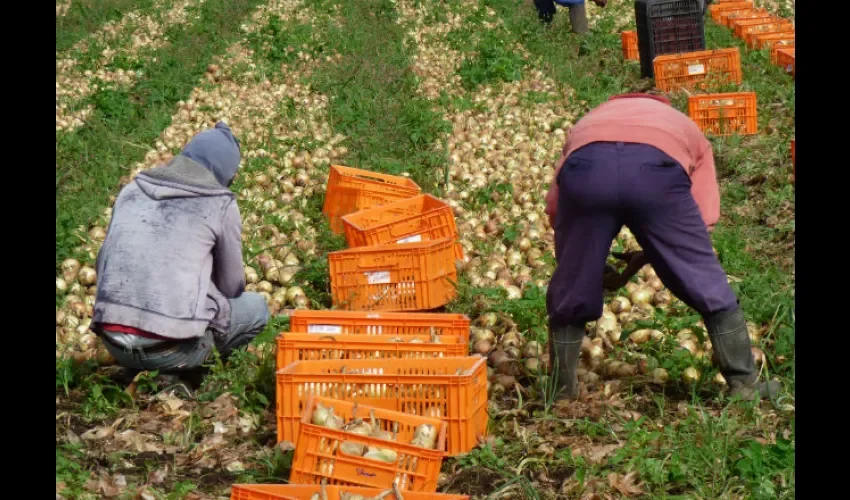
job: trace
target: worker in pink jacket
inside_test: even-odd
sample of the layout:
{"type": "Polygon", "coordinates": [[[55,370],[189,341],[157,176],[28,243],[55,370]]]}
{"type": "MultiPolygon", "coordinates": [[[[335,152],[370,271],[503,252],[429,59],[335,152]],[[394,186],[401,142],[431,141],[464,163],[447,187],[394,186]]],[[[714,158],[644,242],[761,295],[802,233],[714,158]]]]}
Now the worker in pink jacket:
{"type": "Polygon", "coordinates": [[[599,319],[603,306],[603,288],[620,289],[643,265],[651,264],[666,287],[676,296],[702,315],[721,371],[733,394],[748,400],[778,390],[778,383],[758,384],[745,318],[713,249],[709,233],[719,218],[719,194],[711,144],[689,117],[672,107],[665,98],[646,94],[617,95],[590,112],[572,127],[545,203],[555,235],[557,265],[546,295],[550,326],[551,365],[557,366],[558,382],[567,398],[577,396],[577,368],[586,322],[599,319]],[[606,260],[612,243],[622,226],[628,226],[643,250],[620,256],[629,263],[622,275],[606,272],[606,260]]]}

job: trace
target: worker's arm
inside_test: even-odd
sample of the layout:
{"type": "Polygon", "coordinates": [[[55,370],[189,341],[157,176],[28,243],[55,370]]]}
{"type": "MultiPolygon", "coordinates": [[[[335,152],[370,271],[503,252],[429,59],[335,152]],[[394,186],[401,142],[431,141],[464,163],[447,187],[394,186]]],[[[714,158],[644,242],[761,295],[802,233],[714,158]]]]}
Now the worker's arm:
{"type": "Polygon", "coordinates": [[[222,221],[222,228],[213,250],[213,282],[226,298],[237,298],[243,293],[245,286],[245,273],[243,264],[242,253],[241,231],[242,227],[240,214],[235,199],[226,207],[222,221]]]}
{"type": "Polygon", "coordinates": [[[690,174],[692,185],[691,192],[698,206],[703,219],[709,231],[712,231],[720,216],[720,196],[711,144],[708,140],[703,138],[700,154],[695,159],[693,170],[690,174]]]}

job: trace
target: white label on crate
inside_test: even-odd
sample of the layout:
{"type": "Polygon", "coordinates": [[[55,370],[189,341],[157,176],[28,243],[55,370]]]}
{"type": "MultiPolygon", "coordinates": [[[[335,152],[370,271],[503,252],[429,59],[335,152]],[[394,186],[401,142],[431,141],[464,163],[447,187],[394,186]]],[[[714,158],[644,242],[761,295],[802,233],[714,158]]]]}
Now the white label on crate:
{"type": "Polygon", "coordinates": [[[420,242],[422,241],[422,237],[421,234],[416,234],[418,235],[415,235],[400,239],[396,242],[399,244],[405,243],[420,242]]]}
{"type": "Polygon", "coordinates": [[[338,325],[317,325],[308,325],[308,333],[313,334],[342,334],[342,326],[338,325]]]}
{"type": "Polygon", "coordinates": [[[688,68],[688,75],[690,76],[694,75],[705,74],[705,66],[702,64],[696,64],[694,65],[689,65],[688,68]]]}
{"type": "Polygon", "coordinates": [[[363,274],[367,277],[368,284],[384,284],[391,283],[390,271],[377,271],[373,272],[368,272],[363,274]]]}

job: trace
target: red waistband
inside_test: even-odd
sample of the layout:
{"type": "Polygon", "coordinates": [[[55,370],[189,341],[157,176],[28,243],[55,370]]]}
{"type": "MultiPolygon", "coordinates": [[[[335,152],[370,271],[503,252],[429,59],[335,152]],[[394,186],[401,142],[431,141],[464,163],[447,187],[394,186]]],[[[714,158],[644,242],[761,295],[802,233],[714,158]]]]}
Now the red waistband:
{"type": "Polygon", "coordinates": [[[122,325],[110,324],[101,324],[100,326],[104,331],[116,332],[134,335],[155,340],[174,340],[135,328],[122,325]]]}

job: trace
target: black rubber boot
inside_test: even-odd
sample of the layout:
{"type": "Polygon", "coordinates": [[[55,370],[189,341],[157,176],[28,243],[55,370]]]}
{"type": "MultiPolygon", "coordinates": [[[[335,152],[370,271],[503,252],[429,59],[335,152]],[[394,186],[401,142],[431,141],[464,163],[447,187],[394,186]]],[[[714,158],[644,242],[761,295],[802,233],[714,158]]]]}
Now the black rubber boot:
{"type": "Polygon", "coordinates": [[[556,12],[554,0],[534,0],[534,4],[538,12],[538,16],[540,21],[546,25],[550,25],[556,12]]]}
{"type": "Polygon", "coordinates": [[[780,385],[777,381],[759,382],[751,349],[751,342],[748,334],[745,317],[739,307],[735,310],[707,315],[704,319],[714,351],[714,355],[721,372],[728,384],[730,397],[738,396],[743,400],[756,400],[763,396],[773,397],[779,390],[780,385]]]}
{"type": "Polygon", "coordinates": [[[585,335],[585,327],[568,326],[564,327],[550,328],[550,363],[556,378],[555,382],[558,388],[558,399],[575,399],[578,395],[578,387],[577,372],[581,350],[582,341],[585,335]]]}
{"type": "Polygon", "coordinates": [[[568,7],[572,32],[576,34],[585,34],[589,29],[588,21],[586,11],[586,7],[584,3],[573,5],[568,7]]]}

